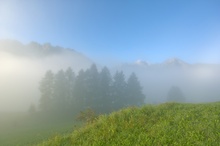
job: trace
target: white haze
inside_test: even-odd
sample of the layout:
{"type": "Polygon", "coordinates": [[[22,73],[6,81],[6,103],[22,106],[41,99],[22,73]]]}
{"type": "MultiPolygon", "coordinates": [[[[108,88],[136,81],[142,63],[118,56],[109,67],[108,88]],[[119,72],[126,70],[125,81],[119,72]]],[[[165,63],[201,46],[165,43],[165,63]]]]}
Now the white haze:
{"type": "MultiPolygon", "coordinates": [[[[79,70],[88,68],[93,62],[88,58],[77,52],[76,51],[48,44],[40,44],[32,42],[32,43],[24,45],[17,41],[1,40],[0,43],[0,111],[26,111],[32,102],[37,106],[40,96],[39,87],[39,83],[46,71],[50,69],[54,72],[56,72],[61,69],[72,68],[74,72],[78,73],[79,70]]],[[[159,64],[152,64],[139,60],[134,63],[124,63],[115,67],[109,68],[113,75],[116,70],[123,70],[127,78],[132,72],[136,73],[143,88],[143,90],[146,96],[146,103],[159,103],[166,102],[166,97],[171,86],[179,86],[186,98],[186,102],[207,102],[220,101],[220,65],[216,64],[189,64],[179,59],[170,59],[159,64]]]]}
{"type": "Polygon", "coordinates": [[[160,64],[150,64],[145,62],[141,62],[140,60],[135,63],[131,64],[126,64],[119,66],[114,70],[119,69],[125,70],[124,71],[127,76],[132,72],[135,72],[138,76],[141,83],[143,87],[143,90],[146,95],[146,103],[159,103],[166,102],[168,90],[173,86],[179,86],[185,96],[187,102],[199,103],[200,102],[211,102],[220,101],[220,89],[219,91],[220,83],[220,64],[189,64],[185,62],[175,58],[175,59],[168,60],[160,64]]]}
{"type": "Polygon", "coordinates": [[[47,70],[51,70],[55,72],[58,70],[63,69],[70,67],[76,72],[83,68],[87,68],[91,65],[92,61],[81,54],[69,49],[64,49],[60,47],[55,47],[48,44],[41,45],[37,43],[32,43],[24,45],[16,41],[5,40],[1,40],[0,43],[0,111],[23,111],[27,110],[31,103],[34,103],[37,107],[40,95],[39,90],[39,83],[42,78],[47,70]]]}

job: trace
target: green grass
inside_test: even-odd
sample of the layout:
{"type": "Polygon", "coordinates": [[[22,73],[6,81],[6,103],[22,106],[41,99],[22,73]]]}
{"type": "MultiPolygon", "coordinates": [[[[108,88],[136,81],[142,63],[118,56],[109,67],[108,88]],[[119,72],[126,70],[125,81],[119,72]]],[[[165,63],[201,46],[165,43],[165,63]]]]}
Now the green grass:
{"type": "Polygon", "coordinates": [[[82,146],[116,146],[120,145],[125,146],[139,146],[154,145],[159,146],[182,145],[186,146],[190,145],[197,146],[208,146],[206,145],[214,146],[219,145],[220,141],[220,101],[215,103],[197,104],[166,103],[159,105],[149,105],[139,108],[132,107],[121,110],[117,112],[114,112],[109,115],[100,115],[95,122],[85,125],[85,126],[74,131],[70,134],[61,135],[57,135],[50,139],[38,145],[39,146],[67,146],[71,145],[82,146]]]}

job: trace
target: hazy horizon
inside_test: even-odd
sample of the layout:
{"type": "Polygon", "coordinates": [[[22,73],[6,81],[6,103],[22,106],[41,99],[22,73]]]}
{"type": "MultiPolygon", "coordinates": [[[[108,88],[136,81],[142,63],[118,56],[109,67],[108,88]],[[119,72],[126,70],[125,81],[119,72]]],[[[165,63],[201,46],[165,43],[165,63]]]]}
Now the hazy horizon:
{"type": "MultiPolygon", "coordinates": [[[[44,44],[40,44],[36,42],[32,42],[25,44],[23,44],[18,41],[8,40],[6,41],[0,40],[0,64],[1,68],[0,73],[0,98],[2,102],[0,104],[0,111],[4,110],[5,111],[9,110],[16,111],[20,109],[22,111],[26,111],[33,102],[38,107],[40,97],[39,84],[47,70],[51,70],[55,73],[61,69],[65,70],[70,66],[77,75],[80,69],[85,69],[89,68],[91,64],[96,63],[99,70],[106,65],[102,62],[95,62],[87,56],[81,53],[77,50],[73,50],[62,48],[62,46],[54,46],[49,43],[44,44]]],[[[217,96],[219,95],[217,87],[220,80],[220,64],[190,64],[179,58],[168,59],[158,63],[151,63],[144,60],[138,60],[135,62],[123,62],[110,66],[107,65],[113,75],[118,70],[122,70],[127,77],[133,72],[136,73],[143,89],[143,92],[146,96],[146,103],[160,103],[166,101],[166,95],[170,87],[177,84],[186,95],[188,102],[208,102],[220,100],[217,96]]]]}
{"type": "Polygon", "coordinates": [[[211,65],[220,64],[220,62],[209,62],[199,61],[193,62],[193,63],[176,56],[170,56],[166,58],[164,58],[164,60],[153,62],[146,59],[147,58],[133,60],[129,61],[123,60],[125,61],[120,61],[118,60],[114,61],[114,58],[109,58],[105,59],[108,60],[109,59],[113,61],[111,62],[106,63],[105,61],[103,62],[99,62],[91,56],[88,56],[79,50],[70,48],[64,48],[63,46],[59,45],[54,45],[49,42],[41,43],[35,41],[31,41],[27,43],[24,43],[18,40],[6,38],[2,39],[0,39],[0,44],[1,46],[0,51],[6,53],[12,54],[16,56],[18,55],[19,57],[19,54],[24,57],[32,58],[40,55],[39,52],[34,52],[30,53],[31,51],[31,46],[32,48],[35,44],[38,48],[39,46],[38,50],[41,47],[47,46],[52,48],[50,51],[58,54],[58,56],[60,52],[62,54],[62,51],[67,51],[72,51],[78,54],[83,56],[89,60],[94,63],[96,63],[101,66],[108,66],[112,67],[125,64],[138,64],[145,63],[149,65],[152,65],[166,63],[174,61],[180,61],[189,64],[193,65],[198,64],[209,64],[211,65]],[[10,46],[10,49],[6,48],[8,47],[7,45],[4,49],[3,45],[5,44],[10,46]],[[24,47],[22,51],[21,49],[22,47],[20,46],[26,46],[26,48],[24,47]],[[20,45],[19,48],[16,48],[17,46],[16,45],[20,45]],[[13,46],[14,44],[15,46],[16,47],[14,49],[13,46]],[[59,49],[63,50],[59,52],[59,49]],[[33,54],[33,53],[37,53],[35,54],[33,54]],[[27,56],[30,55],[32,56],[27,56]]]}
{"type": "Polygon", "coordinates": [[[126,76],[132,72],[137,74],[147,98],[151,98],[151,102],[164,101],[168,88],[174,84],[181,86],[182,90],[186,93],[190,101],[214,101],[218,100],[218,92],[217,87],[220,81],[219,73],[220,55],[220,2],[216,0],[206,1],[180,1],[170,0],[166,1],[160,0],[156,1],[110,0],[68,0],[64,1],[58,0],[34,0],[30,1],[26,0],[0,0],[0,91],[0,108],[9,109],[12,102],[14,109],[21,109],[25,110],[32,102],[38,104],[40,94],[38,89],[40,81],[46,71],[50,69],[55,72],[60,69],[65,69],[70,66],[76,73],[81,69],[87,69],[92,63],[96,63],[99,69],[105,66],[109,67],[112,73],[117,70],[124,70],[126,76]],[[216,93],[211,97],[207,97],[212,92],[216,93]],[[172,68],[175,66],[180,66],[177,70],[172,68]]]}

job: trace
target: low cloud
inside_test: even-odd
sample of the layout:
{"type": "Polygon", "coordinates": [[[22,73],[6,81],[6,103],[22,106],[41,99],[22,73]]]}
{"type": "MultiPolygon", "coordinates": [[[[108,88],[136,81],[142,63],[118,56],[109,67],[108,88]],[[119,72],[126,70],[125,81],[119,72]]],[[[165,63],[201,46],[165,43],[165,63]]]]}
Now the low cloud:
{"type": "Polygon", "coordinates": [[[65,49],[60,47],[55,47],[49,44],[41,45],[37,43],[31,43],[27,45],[24,45],[19,42],[15,41],[0,41],[0,102],[0,111],[6,111],[10,110],[12,111],[23,110],[27,110],[28,106],[32,103],[37,104],[40,95],[38,89],[40,80],[44,75],[47,70],[51,70],[55,72],[58,70],[63,69],[70,67],[76,72],[83,68],[87,68],[91,65],[92,61],[86,57],[81,54],[69,49],[65,49]]]}
{"type": "Polygon", "coordinates": [[[176,58],[177,59],[168,59],[162,63],[156,64],[144,64],[142,63],[126,64],[119,66],[114,70],[123,70],[127,76],[132,72],[136,73],[143,87],[144,92],[146,95],[146,102],[151,103],[159,103],[166,102],[167,94],[169,90],[172,86],[178,86],[182,90],[186,97],[186,102],[209,102],[220,101],[220,94],[219,90],[220,82],[220,64],[189,64],[176,58]]]}

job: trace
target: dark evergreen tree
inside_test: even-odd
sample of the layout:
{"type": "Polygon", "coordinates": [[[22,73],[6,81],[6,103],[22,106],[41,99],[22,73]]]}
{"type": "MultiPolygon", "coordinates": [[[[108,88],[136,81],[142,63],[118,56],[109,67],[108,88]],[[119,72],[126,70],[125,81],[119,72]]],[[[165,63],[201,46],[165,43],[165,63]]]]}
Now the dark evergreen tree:
{"type": "Polygon", "coordinates": [[[142,105],[144,102],[145,96],[142,92],[142,88],[135,73],[132,73],[128,79],[127,84],[127,91],[126,89],[127,93],[126,91],[127,95],[127,100],[125,100],[125,103],[128,105],[142,105]]]}
{"type": "Polygon", "coordinates": [[[98,87],[99,83],[99,73],[95,64],[92,64],[90,68],[86,70],[86,76],[85,80],[86,84],[86,88],[85,90],[87,94],[86,97],[86,108],[94,108],[92,109],[96,108],[97,104],[97,99],[99,95],[99,91],[98,87]]]}
{"type": "Polygon", "coordinates": [[[103,110],[107,112],[107,111],[111,111],[112,109],[112,101],[113,101],[111,93],[112,85],[112,79],[109,69],[107,67],[103,67],[99,75],[99,89],[98,87],[99,94],[98,98],[97,105],[99,109],[99,111],[103,111],[103,110]]]}
{"type": "Polygon", "coordinates": [[[69,101],[68,92],[68,83],[66,79],[65,74],[63,70],[59,70],[57,74],[55,74],[54,79],[54,89],[53,100],[53,104],[54,110],[62,111],[67,110],[68,106],[67,105],[69,101]]]}
{"type": "Polygon", "coordinates": [[[167,99],[168,102],[184,102],[185,100],[185,98],[182,91],[181,90],[178,86],[172,86],[168,92],[167,99]]]}
{"type": "Polygon", "coordinates": [[[75,105],[74,103],[75,107],[74,105],[75,110],[79,110],[83,109],[86,105],[86,99],[87,93],[86,84],[85,80],[86,82],[86,74],[84,70],[82,70],[84,69],[80,70],[76,78],[74,91],[75,105]]]}
{"type": "Polygon", "coordinates": [[[117,71],[114,76],[113,79],[114,80],[113,83],[113,91],[112,93],[113,99],[112,103],[114,108],[117,109],[122,107],[126,105],[124,102],[125,102],[126,98],[126,90],[127,84],[125,80],[125,76],[123,72],[121,71],[119,72],[117,71]]]}
{"type": "Polygon", "coordinates": [[[121,71],[116,72],[113,79],[110,72],[107,67],[102,68],[100,73],[94,63],[93,65],[85,71],[84,70],[80,70],[77,77],[70,67],[65,72],[62,70],[58,71],[55,75],[50,71],[47,72],[41,82],[40,87],[41,94],[40,103],[40,108],[45,111],[50,110],[56,111],[61,111],[61,113],[71,111],[75,113],[85,109],[91,108],[97,112],[109,112],[113,110],[116,110],[125,106],[132,105],[139,105],[143,104],[145,96],[143,95],[141,87],[136,75],[133,72],[126,82],[124,73],[121,71]]]}
{"type": "Polygon", "coordinates": [[[73,108],[75,100],[74,95],[75,81],[76,77],[75,74],[70,67],[66,70],[65,75],[66,80],[67,86],[66,84],[67,91],[67,95],[69,102],[68,100],[68,105],[66,105],[70,108],[73,108]]]}
{"type": "Polygon", "coordinates": [[[39,105],[41,110],[46,111],[47,111],[51,110],[53,94],[54,90],[53,88],[54,82],[54,75],[52,71],[50,70],[48,71],[47,71],[45,75],[42,80],[41,80],[39,89],[41,93],[40,101],[40,105],[39,105]]]}

